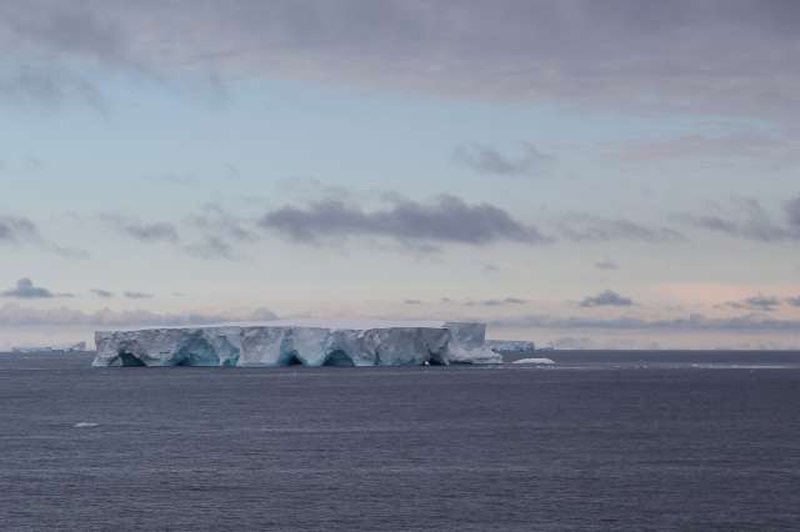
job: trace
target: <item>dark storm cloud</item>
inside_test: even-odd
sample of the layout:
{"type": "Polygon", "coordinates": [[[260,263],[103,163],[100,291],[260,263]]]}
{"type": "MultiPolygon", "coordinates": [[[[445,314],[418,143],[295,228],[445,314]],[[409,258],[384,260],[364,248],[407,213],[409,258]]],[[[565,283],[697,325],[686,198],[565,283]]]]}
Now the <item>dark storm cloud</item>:
{"type": "Polygon", "coordinates": [[[615,306],[624,306],[626,307],[634,305],[632,299],[625,297],[614,291],[610,290],[606,290],[594,296],[589,296],[583,299],[580,303],[581,307],[615,306]]]}
{"type": "Polygon", "coordinates": [[[297,241],[319,243],[330,237],[381,237],[393,239],[408,244],[439,244],[456,243],[474,245],[484,245],[500,242],[518,242],[526,244],[537,244],[549,241],[537,229],[513,218],[508,212],[487,203],[469,204],[454,196],[445,195],[427,204],[397,197],[387,198],[389,204],[382,209],[369,211],[337,200],[324,200],[302,208],[287,206],[269,212],[258,221],[263,229],[276,232],[297,241]]]}
{"type": "Polygon", "coordinates": [[[733,201],[732,207],[720,213],[700,214],[686,214],[681,217],[684,222],[692,226],[732,237],[764,242],[770,242],[792,240],[800,240],[800,196],[785,202],[777,219],[766,210],[758,200],[750,198],[740,198],[733,201]]]}
{"type": "Polygon", "coordinates": [[[279,0],[157,1],[88,0],[79,3],[54,0],[6,0],[0,3],[0,49],[15,51],[6,57],[12,64],[35,64],[37,82],[20,84],[0,78],[0,87],[11,84],[13,91],[38,93],[52,99],[82,93],[81,84],[92,86],[79,73],[78,62],[87,62],[111,69],[143,73],[161,81],[179,78],[186,72],[205,72],[218,83],[243,75],[333,81],[364,86],[487,99],[522,100],[626,108],[641,107],[711,112],[753,113],[790,121],[800,108],[800,74],[796,66],[800,4],[792,0],[680,0],[644,3],[632,0],[500,0],[492,2],[463,2],[388,0],[279,0]]]}
{"type": "Polygon", "coordinates": [[[507,176],[534,176],[541,173],[554,160],[552,156],[543,153],[529,143],[522,143],[519,149],[512,152],[504,153],[490,146],[477,143],[459,145],[454,151],[453,157],[456,162],[480,174],[507,176]]]}
{"type": "Polygon", "coordinates": [[[4,291],[0,293],[0,297],[24,299],[46,299],[58,297],[72,297],[72,295],[64,293],[60,294],[54,293],[48,289],[41,287],[35,286],[31,279],[27,278],[23,278],[18,280],[15,287],[4,291]]]}
{"type": "Polygon", "coordinates": [[[580,214],[575,214],[562,218],[558,223],[559,233],[566,239],[578,242],[593,241],[604,242],[618,240],[626,240],[646,242],[658,242],[681,241],[686,240],[685,236],[678,231],[667,227],[650,226],[622,218],[612,219],[580,214]]]}

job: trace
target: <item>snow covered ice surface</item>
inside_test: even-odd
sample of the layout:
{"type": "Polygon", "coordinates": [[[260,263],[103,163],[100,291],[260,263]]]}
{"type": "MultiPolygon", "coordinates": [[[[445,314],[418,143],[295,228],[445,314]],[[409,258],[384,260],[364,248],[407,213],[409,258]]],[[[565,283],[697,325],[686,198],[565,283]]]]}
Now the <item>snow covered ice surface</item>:
{"type": "Polygon", "coordinates": [[[291,365],[320,366],[394,366],[398,365],[499,364],[503,358],[485,345],[485,324],[457,322],[295,322],[274,321],[258,324],[251,323],[196,327],[169,327],[132,330],[98,331],[95,335],[97,351],[93,366],[287,366],[291,365]]]}

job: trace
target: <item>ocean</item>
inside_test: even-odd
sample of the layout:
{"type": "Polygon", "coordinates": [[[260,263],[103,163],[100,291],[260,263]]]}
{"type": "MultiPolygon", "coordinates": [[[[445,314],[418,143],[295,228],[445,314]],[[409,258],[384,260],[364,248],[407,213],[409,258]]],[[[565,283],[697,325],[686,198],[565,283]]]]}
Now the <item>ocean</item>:
{"type": "Polygon", "coordinates": [[[448,530],[460,531],[687,530],[800,530],[800,353],[670,352],[555,352],[543,354],[558,362],[554,368],[508,364],[492,367],[326,368],[90,368],[91,354],[0,354],[0,527],[4,530],[448,530]]]}

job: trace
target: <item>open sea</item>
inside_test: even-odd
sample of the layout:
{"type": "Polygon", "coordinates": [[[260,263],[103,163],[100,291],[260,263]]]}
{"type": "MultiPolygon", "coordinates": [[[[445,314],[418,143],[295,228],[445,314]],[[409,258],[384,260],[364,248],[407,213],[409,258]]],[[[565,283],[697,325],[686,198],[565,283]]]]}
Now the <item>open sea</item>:
{"type": "Polygon", "coordinates": [[[555,359],[557,366],[358,368],[90,368],[91,354],[0,354],[0,530],[451,530],[455,531],[692,530],[800,530],[800,352],[577,352],[557,351],[540,355],[555,359]]]}

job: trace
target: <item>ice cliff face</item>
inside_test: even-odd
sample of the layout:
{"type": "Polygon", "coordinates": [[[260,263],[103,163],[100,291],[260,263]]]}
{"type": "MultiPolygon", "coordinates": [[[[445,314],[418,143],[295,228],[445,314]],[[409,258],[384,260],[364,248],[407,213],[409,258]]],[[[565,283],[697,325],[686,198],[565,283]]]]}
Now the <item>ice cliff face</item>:
{"type": "Polygon", "coordinates": [[[285,366],[298,364],[308,366],[447,365],[457,363],[476,364],[501,362],[501,357],[484,345],[485,325],[478,323],[455,323],[435,322],[395,324],[301,325],[276,322],[260,325],[244,325],[168,328],[96,332],[97,354],[92,365],[100,366],[285,366]]]}

